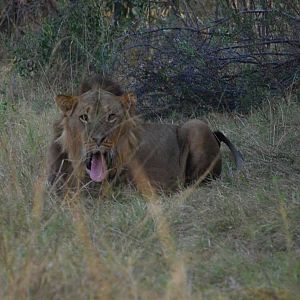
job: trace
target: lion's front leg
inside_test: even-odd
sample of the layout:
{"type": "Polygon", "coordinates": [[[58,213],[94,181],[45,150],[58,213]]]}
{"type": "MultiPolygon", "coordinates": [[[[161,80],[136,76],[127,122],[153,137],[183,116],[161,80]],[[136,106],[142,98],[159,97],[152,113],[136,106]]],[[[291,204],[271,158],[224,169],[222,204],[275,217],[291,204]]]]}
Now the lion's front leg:
{"type": "Polygon", "coordinates": [[[128,167],[129,167],[130,177],[131,177],[134,184],[137,189],[146,199],[151,200],[156,198],[156,189],[151,180],[147,174],[145,169],[141,163],[137,160],[136,159],[132,159],[128,167]]]}
{"type": "Polygon", "coordinates": [[[47,184],[52,187],[57,191],[61,189],[65,184],[69,177],[72,171],[72,167],[70,162],[69,162],[67,153],[63,152],[61,145],[54,141],[50,145],[48,152],[47,167],[47,184]]]}

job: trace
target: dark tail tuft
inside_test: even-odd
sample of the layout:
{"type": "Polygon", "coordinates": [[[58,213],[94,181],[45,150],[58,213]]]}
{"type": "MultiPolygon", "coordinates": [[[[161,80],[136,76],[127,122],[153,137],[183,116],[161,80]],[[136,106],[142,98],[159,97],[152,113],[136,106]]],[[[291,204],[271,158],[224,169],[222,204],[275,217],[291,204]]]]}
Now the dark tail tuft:
{"type": "Polygon", "coordinates": [[[220,131],[215,131],[213,132],[216,138],[219,145],[220,147],[221,142],[224,142],[228,147],[232,153],[233,156],[235,160],[236,166],[238,170],[242,168],[244,163],[244,158],[241,152],[235,148],[235,147],[227,137],[220,131]]]}

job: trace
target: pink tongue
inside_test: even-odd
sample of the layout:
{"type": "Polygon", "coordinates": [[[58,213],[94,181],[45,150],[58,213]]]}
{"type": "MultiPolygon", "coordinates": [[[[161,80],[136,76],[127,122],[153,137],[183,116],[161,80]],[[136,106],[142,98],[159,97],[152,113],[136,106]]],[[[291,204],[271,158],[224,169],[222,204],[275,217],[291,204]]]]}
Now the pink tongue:
{"type": "Polygon", "coordinates": [[[91,164],[90,177],[93,181],[98,182],[100,182],[104,180],[107,175],[107,168],[105,160],[103,155],[101,154],[99,155],[93,155],[92,158],[91,164]]]}

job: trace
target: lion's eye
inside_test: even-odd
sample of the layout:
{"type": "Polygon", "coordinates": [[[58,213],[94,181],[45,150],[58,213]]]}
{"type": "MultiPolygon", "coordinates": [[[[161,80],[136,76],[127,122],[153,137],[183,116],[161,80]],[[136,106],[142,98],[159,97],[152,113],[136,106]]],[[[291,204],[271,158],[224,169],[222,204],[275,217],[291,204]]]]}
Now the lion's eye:
{"type": "Polygon", "coordinates": [[[83,114],[79,116],[80,119],[83,123],[87,123],[88,121],[88,115],[87,114],[83,114]]]}
{"type": "Polygon", "coordinates": [[[112,113],[113,114],[109,114],[108,117],[108,122],[112,123],[116,121],[117,119],[117,115],[112,113]]]}

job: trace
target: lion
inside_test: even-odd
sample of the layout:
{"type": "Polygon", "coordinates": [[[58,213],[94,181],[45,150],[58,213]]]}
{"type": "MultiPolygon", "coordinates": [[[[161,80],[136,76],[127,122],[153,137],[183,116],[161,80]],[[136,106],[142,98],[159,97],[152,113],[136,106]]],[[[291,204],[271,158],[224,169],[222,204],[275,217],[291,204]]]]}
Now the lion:
{"type": "Polygon", "coordinates": [[[222,167],[222,160],[219,143],[224,142],[229,148],[233,156],[238,170],[243,166],[243,156],[221,131],[212,131],[206,123],[197,119],[190,120],[180,125],[155,123],[144,121],[135,115],[136,97],[133,93],[123,91],[119,85],[110,80],[95,76],[93,79],[84,83],[81,88],[81,92],[77,96],[63,95],[56,96],[56,103],[62,113],[61,117],[54,125],[54,136],[49,148],[48,157],[48,182],[59,189],[67,189],[79,183],[82,186],[87,186],[92,183],[99,191],[105,182],[112,185],[118,182],[133,185],[143,194],[147,194],[160,191],[171,192],[182,186],[186,186],[194,182],[212,179],[220,176],[222,167]]]}

